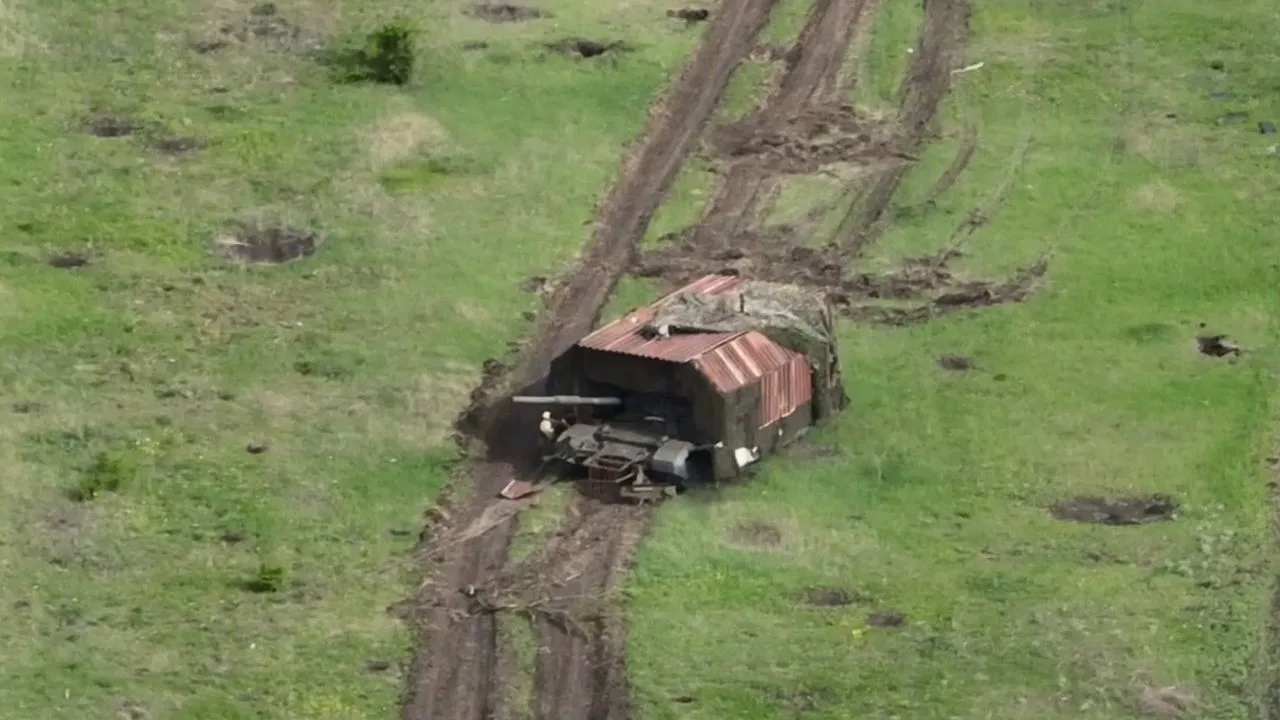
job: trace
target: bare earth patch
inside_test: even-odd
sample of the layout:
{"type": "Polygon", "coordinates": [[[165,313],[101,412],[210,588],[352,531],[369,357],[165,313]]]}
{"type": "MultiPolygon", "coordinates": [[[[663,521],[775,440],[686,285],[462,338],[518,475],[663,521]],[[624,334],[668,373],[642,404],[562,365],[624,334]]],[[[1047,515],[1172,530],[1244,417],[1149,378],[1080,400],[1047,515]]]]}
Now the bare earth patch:
{"type": "Polygon", "coordinates": [[[601,56],[607,53],[629,52],[632,48],[626,42],[618,41],[604,43],[582,38],[568,38],[547,45],[548,49],[565,56],[585,59],[601,56]]]}
{"type": "Polygon", "coordinates": [[[465,13],[470,17],[492,23],[523,22],[545,17],[551,17],[551,15],[535,7],[520,5],[500,3],[478,3],[468,7],[465,13]]]}
{"type": "Polygon", "coordinates": [[[86,123],[86,131],[97,137],[106,138],[126,137],[133,134],[136,128],[134,123],[128,119],[109,114],[98,114],[89,119],[86,123]]]}
{"type": "Polygon", "coordinates": [[[968,357],[955,355],[947,355],[939,358],[938,363],[941,368],[950,371],[964,371],[972,369],[974,365],[973,359],[968,357]]]}
{"type": "Polygon", "coordinates": [[[859,593],[836,587],[812,587],[803,593],[802,599],[806,604],[818,607],[844,607],[865,600],[859,593]]]}
{"type": "Polygon", "coordinates": [[[871,614],[868,618],[867,623],[869,627],[886,628],[898,628],[906,625],[906,618],[905,614],[895,611],[878,611],[871,614]]]}
{"type": "Polygon", "coordinates": [[[775,547],[781,543],[782,535],[779,529],[767,523],[753,522],[734,527],[730,534],[731,540],[736,544],[753,547],[775,547]]]}
{"type": "Polygon", "coordinates": [[[204,142],[197,138],[187,137],[171,137],[157,140],[154,144],[154,148],[167,155],[176,156],[191,154],[204,148],[204,142]]]}
{"type": "Polygon", "coordinates": [[[1084,497],[1063,501],[1052,505],[1050,510],[1055,518],[1065,521],[1109,525],[1132,525],[1176,519],[1177,515],[1178,503],[1172,499],[1162,495],[1154,495],[1147,497],[1137,497],[1114,499],[1107,499],[1096,497],[1084,497]]]}
{"type": "Polygon", "coordinates": [[[1153,684],[1150,677],[1144,672],[1139,672],[1129,687],[1136,698],[1138,710],[1142,716],[1171,720],[1198,716],[1198,711],[1202,709],[1197,692],[1193,687],[1179,685],[1173,686],[1161,686],[1153,684]]]}
{"type": "Polygon", "coordinates": [[[710,11],[704,8],[684,8],[676,10],[667,10],[667,16],[672,18],[681,20],[689,24],[706,21],[710,15],[710,11]]]}
{"type": "Polygon", "coordinates": [[[241,263],[279,265],[313,255],[319,244],[319,235],[312,231],[286,227],[258,227],[240,226],[214,240],[215,251],[225,259],[241,263]]]}
{"type": "Polygon", "coordinates": [[[71,252],[56,253],[47,260],[47,264],[51,267],[59,269],[72,269],[81,268],[87,266],[91,263],[91,258],[86,254],[71,252]]]}

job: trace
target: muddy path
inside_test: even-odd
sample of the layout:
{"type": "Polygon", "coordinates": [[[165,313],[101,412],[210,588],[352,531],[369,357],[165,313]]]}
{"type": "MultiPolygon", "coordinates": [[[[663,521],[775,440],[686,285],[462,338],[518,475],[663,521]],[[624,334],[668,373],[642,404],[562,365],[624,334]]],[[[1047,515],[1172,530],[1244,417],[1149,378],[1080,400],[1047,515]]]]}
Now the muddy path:
{"type": "MultiPolygon", "coordinates": [[[[963,66],[972,10],[969,0],[935,0],[925,5],[925,15],[919,40],[905,79],[900,87],[897,120],[902,151],[909,153],[917,151],[935,135],[938,112],[952,85],[952,71],[963,66]]],[[[833,240],[847,255],[857,255],[884,230],[885,212],[910,168],[907,164],[881,168],[862,191],[853,195],[861,202],[852,203],[833,240]]]]}
{"type": "MultiPolygon", "coordinates": [[[[720,130],[719,152],[731,157],[726,178],[706,210],[702,225],[668,237],[666,245],[646,253],[635,269],[636,274],[663,280],[666,287],[675,287],[705,273],[729,270],[757,278],[824,288],[844,315],[860,322],[894,325],[920,324],[944,315],[975,308],[1020,302],[1033,294],[1048,268],[1047,254],[1001,279],[971,278],[952,268],[965,254],[962,245],[985,225],[1002,204],[1026,156],[1025,142],[1014,155],[1010,172],[989,201],[970,210],[936,253],[904,260],[891,271],[877,274],[854,272],[859,255],[888,227],[887,209],[920,150],[936,135],[936,117],[952,86],[953,71],[963,66],[971,8],[968,0],[930,0],[913,58],[899,91],[897,112],[887,118],[873,117],[818,92],[793,92],[804,104],[781,111],[765,109],[740,123],[720,130]],[[769,204],[783,175],[812,174],[835,162],[851,168],[836,231],[815,244],[816,229],[834,207],[819,203],[807,217],[788,225],[768,225],[769,204]]],[[[956,159],[939,180],[929,197],[934,200],[957,180],[976,150],[976,126],[970,126],[956,159]]],[[[805,54],[788,71],[804,87],[815,74],[803,71],[805,54]]],[[[828,72],[820,88],[838,84],[842,90],[856,87],[857,78],[848,76],[835,83],[828,72]]],[[[858,41],[864,31],[855,28],[840,36],[858,41]]],[[[814,16],[839,10],[819,5],[814,16]]]]}
{"type": "Polygon", "coordinates": [[[878,0],[817,0],[810,10],[806,23],[792,48],[785,54],[787,67],[756,112],[717,132],[711,143],[720,154],[729,158],[722,171],[723,178],[698,225],[692,230],[691,244],[705,248],[723,248],[748,225],[762,221],[779,194],[782,169],[787,159],[798,160],[801,166],[814,149],[803,144],[825,129],[826,121],[833,120],[839,125],[839,107],[832,107],[839,95],[851,90],[854,79],[841,82],[841,71],[854,40],[865,33],[864,29],[874,18],[878,0]]]}
{"type": "MultiPolygon", "coordinates": [[[[630,265],[650,221],[723,96],[731,76],[746,57],[768,21],[776,0],[725,0],[677,80],[654,106],[644,135],[630,151],[614,187],[598,208],[593,234],[575,268],[557,286],[515,369],[496,366],[473,395],[472,406],[459,418],[458,428],[469,455],[483,454],[483,460],[466,468],[451,484],[425,529],[418,555],[426,576],[417,594],[397,608],[414,627],[419,639],[400,710],[404,720],[479,720],[512,717],[514,701],[503,674],[510,663],[499,644],[498,613],[486,610],[477,599],[500,590],[497,585],[523,505],[494,499],[508,479],[531,473],[537,451],[532,439],[536,412],[511,405],[509,391],[537,386],[553,358],[591,329],[622,272],[630,265]]],[[[559,690],[539,692],[539,703],[568,704],[556,695],[577,692],[572,683],[558,683],[539,670],[540,681],[559,690]]],[[[551,654],[578,652],[578,644],[551,639],[551,654]]],[[[605,586],[613,581],[614,571],[607,568],[583,581],[605,586]]],[[[618,712],[627,713],[625,677],[618,692],[618,712]]],[[[644,528],[644,513],[628,513],[632,527],[644,528]]],[[[622,553],[605,553],[607,563],[618,564],[622,553]]],[[[595,644],[607,642],[602,627],[595,644]]]]}
{"type": "MultiPolygon", "coordinates": [[[[505,606],[526,608],[540,649],[535,678],[534,716],[538,720],[623,720],[632,716],[626,674],[625,649],[626,625],[618,592],[633,563],[638,546],[653,520],[653,509],[606,505],[579,495],[570,504],[555,539],[503,583],[508,589],[522,588],[519,599],[503,601],[505,606]]],[[[870,0],[819,0],[811,10],[806,25],[788,55],[790,60],[757,112],[728,131],[742,142],[816,122],[835,98],[847,51],[860,31],[859,24],[871,21],[870,0]]],[[[716,246],[721,233],[751,219],[757,199],[770,193],[767,156],[753,156],[733,165],[712,204],[712,211],[691,235],[694,241],[716,246]]]]}

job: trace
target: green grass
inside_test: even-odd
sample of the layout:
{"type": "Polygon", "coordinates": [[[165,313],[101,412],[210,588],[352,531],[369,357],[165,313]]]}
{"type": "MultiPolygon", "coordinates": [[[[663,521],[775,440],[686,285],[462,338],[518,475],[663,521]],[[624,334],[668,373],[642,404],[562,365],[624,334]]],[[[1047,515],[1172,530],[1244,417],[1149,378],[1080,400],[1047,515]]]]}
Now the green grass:
{"type": "Polygon", "coordinates": [[[615,175],[623,149],[642,129],[648,106],[698,37],[651,2],[541,2],[554,21],[494,26],[463,17],[460,3],[343,3],[336,0],[279,0],[279,15],[303,29],[289,47],[253,41],[200,56],[189,48],[225,22],[243,23],[253,2],[6,0],[0,6],[0,155],[0,399],[0,582],[1,718],[110,718],[133,707],[153,718],[393,717],[410,637],[384,609],[411,593],[416,573],[408,556],[421,519],[453,462],[449,425],[479,378],[480,365],[528,328],[521,316],[537,302],[518,288],[528,276],[558,274],[581,247],[596,202],[615,175]],[[400,13],[421,25],[417,78],[405,88],[334,84],[308,53],[332,38],[358,37],[400,13]],[[317,255],[288,266],[241,269],[218,260],[209,250],[232,219],[316,228],[324,240],[317,255]],[[637,50],[615,58],[576,63],[541,48],[566,35],[629,41],[637,50]],[[96,138],[80,130],[94,111],[126,116],[142,124],[134,137],[96,138]],[[149,146],[159,137],[196,137],[207,144],[201,152],[171,158],[149,146]],[[76,271],[44,266],[53,252],[88,252],[96,261],[76,271]],[[370,659],[392,662],[389,672],[366,672],[370,659]],[[9,412],[19,402],[41,404],[39,412],[9,412]],[[463,50],[464,43],[484,40],[488,50],[463,50]]]}
{"type": "MultiPolygon", "coordinates": [[[[991,1],[977,6],[969,61],[986,65],[962,77],[948,115],[952,131],[962,101],[982,123],[981,146],[968,172],[934,211],[900,219],[866,267],[887,267],[903,256],[936,251],[958,221],[1007,177],[1018,146],[1029,130],[1032,143],[1008,199],[990,225],[972,238],[960,270],[996,277],[1052,248],[1055,254],[1045,288],[1031,301],[906,330],[845,326],[842,345],[854,408],[811,441],[835,450],[829,458],[771,460],[762,479],[705,501],[688,497],[663,508],[630,587],[632,669],[643,718],[1120,718],[1135,717],[1142,685],[1192,685],[1209,718],[1249,718],[1268,679],[1260,664],[1273,573],[1266,459],[1273,452],[1277,404],[1277,252],[1269,243],[1280,165],[1253,123],[1280,116],[1274,79],[1280,60],[1270,44],[1280,20],[1269,3],[991,1]],[[1178,521],[1131,528],[1083,526],[1053,520],[1045,506],[1068,496],[1170,493],[1185,503],[1178,521]],[[1235,365],[1197,355],[1193,338],[1204,321],[1252,351],[1235,365]],[[799,598],[810,585],[858,590],[866,599],[843,608],[812,609],[799,598]],[[776,547],[747,547],[733,540],[734,527],[770,523],[783,537],[776,547]],[[905,628],[868,628],[870,613],[891,609],[908,615],[905,628]],[[975,371],[946,374],[936,363],[945,353],[973,356],[975,371]],[[1250,123],[1223,127],[1215,118],[1236,108],[1251,111],[1250,123]],[[1208,99],[1219,90],[1237,93],[1235,104],[1208,99]]],[[[895,58],[917,20],[897,7],[884,9],[871,66],[902,67],[895,58]]],[[[932,149],[899,197],[900,208],[920,200],[955,153],[952,138],[932,149]]],[[[874,104],[892,97],[893,80],[880,77],[862,101],[874,104]]]]}
{"type": "MultiPolygon", "coordinates": [[[[465,19],[458,3],[279,1],[280,14],[302,30],[287,48],[259,42],[198,56],[189,44],[246,17],[250,2],[5,0],[0,5],[0,233],[0,563],[1,719],[100,718],[141,708],[151,718],[392,717],[410,638],[383,609],[412,590],[410,550],[421,517],[454,462],[447,427],[490,358],[527,328],[521,280],[563,270],[655,95],[697,38],[655,2],[540,2],[553,20],[498,26],[465,19]],[[306,53],[326,38],[357,37],[402,12],[421,25],[418,78],[408,87],[336,86],[306,53]],[[325,240],[315,257],[272,269],[231,267],[209,252],[231,219],[314,227],[325,240]],[[540,46],[568,35],[631,42],[636,52],[584,63],[545,53],[540,46]],[[143,124],[133,138],[96,139],[79,130],[91,111],[127,116],[143,124]],[[170,158],[147,144],[161,136],[202,138],[204,151],[170,158]],[[69,272],[42,264],[50,252],[88,252],[96,262],[69,272]],[[391,661],[391,672],[366,672],[368,660],[391,661]],[[40,403],[36,412],[9,412],[11,403],[40,403]]],[[[969,244],[964,270],[994,276],[1054,248],[1049,284],[1033,301],[907,330],[846,327],[843,347],[854,409],[811,440],[830,456],[772,461],[760,480],[712,499],[689,495],[664,507],[629,590],[634,688],[644,718],[1130,718],[1139,671],[1157,685],[1192,684],[1214,718],[1244,718],[1265,680],[1257,669],[1271,580],[1266,473],[1276,418],[1276,252],[1267,244],[1280,164],[1251,122],[1276,117],[1276,12],[1260,0],[1226,4],[991,0],[977,9],[971,59],[986,65],[962,77],[957,93],[982,125],[982,145],[969,171],[934,211],[901,218],[868,266],[935,249],[958,220],[1003,180],[1028,129],[1033,141],[1005,207],[969,244]],[[1186,506],[1177,522],[1134,528],[1071,526],[1050,519],[1044,505],[1075,494],[1174,493],[1186,506]],[[1200,321],[1222,329],[1252,351],[1235,366],[1197,356],[1192,339],[1200,321]],[[813,609],[798,599],[809,586],[847,587],[865,598],[845,608],[813,609]],[[777,546],[744,546],[733,529],[752,522],[777,528],[777,546]],[[945,375],[935,364],[939,354],[973,355],[977,371],[945,375]],[[889,608],[909,616],[903,629],[867,628],[869,614],[889,608]],[[1250,124],[1219,127],[1215,118],[1237,108],[1251,112],[1250,124]],[[1206,98],[1230,90],[1233,104],[1206,98]]],[[[888,104],[919,20],[917,4],[884,4],[860,102],[888,104]]],[[[705,199],[706,169],[694,163],[652,229],[655,236],[687,225],[705,199]]],[[[931,149],[899,200],[910,207],[950,161],[954,138],[931,149]]],[[[526,554],[564,499],[553,492],[527,521],[516,551],[526,554]]],[[[766,39],[783,43],[802,24],[804,4],[786,2],[766,39]]],[[[822,200],[823,183],[789,183],[783,213],[822,200]]],[[[725,119],[748,108],[761,70],[736,82],[725,119]]],[[[610,312],[648,300],[648,283],[626,281],[610,312]]],[[[508,637],[528,675],[529,637],[518,629],[508,637]]]]}

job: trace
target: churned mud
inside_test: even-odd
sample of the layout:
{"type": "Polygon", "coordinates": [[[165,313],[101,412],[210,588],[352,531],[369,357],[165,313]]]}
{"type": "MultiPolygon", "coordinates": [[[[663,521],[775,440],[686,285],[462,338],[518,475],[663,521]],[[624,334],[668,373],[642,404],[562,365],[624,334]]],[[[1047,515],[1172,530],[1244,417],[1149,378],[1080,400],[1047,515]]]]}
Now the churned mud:
{"type": "MultiPolygon", "coordinates": [[[[461,471],[425,528],[419,556],[426,576],[419,592],[396,609],[418,629],[419,641],[401,707],[405,720],[508,718],[513,711],[512,684],[505,675],[512,649],[500,647],[498,622],[532,620],[539,646],[535,706],[537,717],[561,720],[630,717],[630,697],[626,683],[623,620],[617,603],[604,619],[563,624],[527,613],[510,617],[483,599],[510,595],[511,572],[503,572],[520,512],[506,514],[478,533],[466,532],[496,504],[508,503],[495,497],[509,479],[533,474],[537,448],[529,428],[536,426],[535,412],[509,403],[507,393],[538,385],[552,359],[590,330],[623,271],[630,265],[648,224],[703,132],[731,79],[767,23],[776,0],[727,0],[709,21],[701,41],[678,78],[653,110],[645,133],[631,151],[615,185],[598,209],[594,232],[575,270],[555,283],[545,312],[514,368],[495,365],[458,421],[460,438],[471,455],[483,458],[461,471]]],[[[604,505],[579,497],[569,507],[582,524],[574,542],[590,550],[589,571],[572,578],[573,591],[566,595],[549,582],[537,584],[566,603],[614,592],[625,574],[653,511],[604,505]]],[[[560,558],[577,555],[563,541],[541,553],[538,577],[556,578],[560,558]]],[[[575,617],[581,608],[565,606],[560,616],[575,617]]]]}
{"type": "MultiPolygon", "coordinates": [[[[632,149],[616,183],[598,209],[594,233],[573,271],[557,279],[535,278],[525,288],[542,296],[547,307],[514,363],[491,360],[469,406],[456,422],[458,441],[470,457],[428,518],[418,553],[425,577],[419,592],[396,608],[418,630],[417,650],[401,706],[405,720],[514,718],[527,706],[537,720],[620,720],[633,716],[625,662],[626,625],[619,591],[656,511],[652,506],[616,505],[576,493],[547,543],[513,565],[508,554],[522,511],[537,499],[499,501],[496,494],[511,478],[536,478],[536,410],[511,404],[512,392],[537,392],[551,360],[593,328],[620,275],[629,269],[677,283],[709,271],[724,270],[827,287],[852,315],[863,299],[914,300],[917,308],[885,322],[903,322],[955,308],[995,303],[1024,296],[1042,271],[1032,268],[1012,285],[965,278],[950,267],[959,249],[907,262],[899,272],[877,276],[850,271],[851,248],[814,249],[803,242],[808,228],[762,227],[783,175],[812,172],[832,163],[854,163],[873,169],[873,184],[882,186],[911,164],[949,87],[951,66],[963,45],[969,12],[967,0],[931,0],[898,119],[865,116],[839,99],[856,80],[843,75],[849,54],[874,18],[875,0],[818,0],[760,107],[743,121],[708,133],[707,126],[736,68],[752,54],[777,0],[728,0],[711,12],[674,13],[671,17],[705,24],[704,36],[682,73],[652,111],[647,131],[632,149]],[[700,222],[639,262],[639,245],[653,216],[689,155],[704,142],[717,157],[722,178],[700,222]],[[516,697],[514,649],[506,646],[502,623],[528,622],[537,645],[533,697],[516,697]]],[[[627,47],[573,38],[557,44],[554,50],[578,57],[595,57],[627,47]]],[[[853,591],[816,587],[803,596],[805,604],[832,607],[859,601],[853,591]]],[[[738,528],[735,542],[766,548],[780,540],[763,527],[738,528]]],[[[906,619],[885,610],[873,619],[876,626],[899,627],[906,619]]]]}

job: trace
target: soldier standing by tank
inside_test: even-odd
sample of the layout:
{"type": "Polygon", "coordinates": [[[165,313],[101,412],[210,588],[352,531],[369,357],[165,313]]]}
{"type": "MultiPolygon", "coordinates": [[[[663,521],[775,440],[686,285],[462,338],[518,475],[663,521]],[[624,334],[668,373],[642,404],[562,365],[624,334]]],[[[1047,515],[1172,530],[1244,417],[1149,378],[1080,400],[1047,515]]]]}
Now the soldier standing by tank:
{"type": "Polygon", "coordinates": [[[556,439],[568,428],[568,423],[561,419],[553,418],[551,411],[543,411],[539,426],[540,433],[543,437],[543,442],[544,454],[554,454],[555,445],[556,439]]]}

